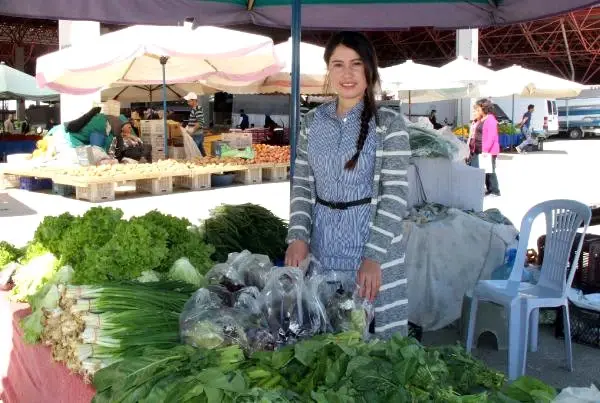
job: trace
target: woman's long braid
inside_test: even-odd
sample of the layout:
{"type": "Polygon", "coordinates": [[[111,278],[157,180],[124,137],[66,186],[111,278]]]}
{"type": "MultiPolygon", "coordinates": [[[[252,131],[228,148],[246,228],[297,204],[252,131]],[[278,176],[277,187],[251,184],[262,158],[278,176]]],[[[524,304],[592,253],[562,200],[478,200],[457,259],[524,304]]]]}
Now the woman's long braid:
{"type": "Polygon", "coordinates": [[[345,167],[346,170],[353,170],[356,166],[358,162],[359,157],[368,136],[369,129],[369,125],[374,113],[375,106],[373,97],[367,89],[364,96],[364,100],[363,109],[361,115],[361,122],[360,133],[358,137],[357,142],[356,151],[352,158],[346,162],[345,167]]]}

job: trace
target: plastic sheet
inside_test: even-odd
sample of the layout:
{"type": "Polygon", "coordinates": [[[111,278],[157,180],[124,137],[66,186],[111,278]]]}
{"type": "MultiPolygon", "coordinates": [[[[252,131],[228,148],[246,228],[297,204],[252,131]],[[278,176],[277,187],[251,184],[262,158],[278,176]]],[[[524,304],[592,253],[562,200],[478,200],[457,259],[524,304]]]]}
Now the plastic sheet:
{"type": "Polygon", "coordinates": [[[189,133],[185,130],[181,130],[183,141],[184,147],[184,151],[186,159],[190,160],[203,157],[197,145],[189,133]]]}
{"type": "Polygon", "coordinates": [[[243,312],[239,312],[232,308],[210,309],[206,309],[201,305],[196,308],[190,306],[190,310],[182,312],[182,319],[180,323],[180,330],[182,342],[199,348],[213,349],[230,345],[239,345],[243,348],[248,348],[248,342],[245,331],[245,322],[247,319],[243,312]]]}
{"type": "Polygon", "coordinates": [[[410,144],[413,157],[436,158],[443,158],[456,161],[462,160],[469,156],[468,146],[460,141],[455,135],[450,136],[447,132],[450,128],[437,131],[418,124],[412,124],[407,127],[410,139],[410,144]]]}

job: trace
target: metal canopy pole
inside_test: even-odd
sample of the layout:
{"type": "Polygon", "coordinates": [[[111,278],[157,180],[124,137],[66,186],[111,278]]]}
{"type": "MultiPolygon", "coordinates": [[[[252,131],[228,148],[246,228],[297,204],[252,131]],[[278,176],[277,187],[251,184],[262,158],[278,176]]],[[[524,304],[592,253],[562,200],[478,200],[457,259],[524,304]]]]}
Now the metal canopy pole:
{"type": "Polygon", "coordinates": [[[167,159],[169,154],[168,153],[168,135],[167,112],[167,96],[166,73],[166,64],[168,60],[168,57],[163,56],[160,57],[160,61],[162,69],[162,75],[163,81],[162,85],[163,99],[163,115],[164,137],[164,145],[165,159],[167,159]]]}
{"type": "Polygon", "coordinates": [[[300,53],[301,31],[301,0],[292,0],[292,21],[291,26],[292,48],[292,62],[291,85],[290,120],[290,134],[289,138],[290,142],[290,187],[294,174],[294,165],[296,154],[297,137],[299,133],[300,125],[300,53]]]}

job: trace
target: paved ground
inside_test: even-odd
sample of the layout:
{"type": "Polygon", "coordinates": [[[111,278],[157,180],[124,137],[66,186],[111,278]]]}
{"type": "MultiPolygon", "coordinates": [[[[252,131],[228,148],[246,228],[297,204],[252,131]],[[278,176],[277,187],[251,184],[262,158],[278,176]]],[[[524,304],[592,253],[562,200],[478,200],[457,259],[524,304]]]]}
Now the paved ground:
{"type": "MultiPolygon", "coordinates": [[[[598,162],[600,158],[600,140],[592,139],[579,141],[559,140],[546,143],[544,152],[521,155],[503,155],[497,165],[502,197],[485,199],[485,208],[498,208],[518,226],[525,212],[536,203],[549,199],[564,198],[579,200],[587,204],[600,203],[600,186],[596,185],[593,173],[598,171],[598,162]]],[[[162,196],[147,196],[131,195],[103,205],[122,208],[127,216],[143,214],[154,209],[170,214],[186,217],[194,222],[207,216],[210,209],[222,203],[237,203],[250,202],[263,205],[282,217],[288,217],[289,183],[276,183],[248,186],[240,186],[201,192],[185,192],[162,196]]],[[[88,203],[51,195],[14,190],[0,193],[0,240],[5,240],[21,245],[29,240],[38,224],[45,215],[55,215],[67,211],[78,215],[92,206],[88,203]]],[[[600,386],[600,350],[574,344],[575,372],[570,373],[564,369],[564,352],[563,341],[555,339],[550,330],[544,328],[540,333],[540,351],[529,355],[528,372],[557,387],[572,386],[588,386],[593,382],[600,386]]],[[[486,348],[479,348],[475,353],[489,364],[501,370],[505,370],[507,352],[486,348]]],[[[425,334],[424,339],[425,344],[453,343],[459,340],[457,329],[451,328],[425,334]]],[[[538,237],[545,231],[541,222],[535,222],[529,245],[534,246],[538,237]]],[[[600,232],[598,228],[591,228],[590,232],[600,232]]]]}

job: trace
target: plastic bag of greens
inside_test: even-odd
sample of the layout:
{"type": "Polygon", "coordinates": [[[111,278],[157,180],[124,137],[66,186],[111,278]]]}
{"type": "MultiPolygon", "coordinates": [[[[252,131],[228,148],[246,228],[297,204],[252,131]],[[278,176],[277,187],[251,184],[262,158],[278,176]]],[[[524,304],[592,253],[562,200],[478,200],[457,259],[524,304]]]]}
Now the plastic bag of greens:
{"type": "Polygon", "coordinates": [[[243,349],[248,349],[248,342],[245,331],[245,323],[247,319],[243,312],[238,311],[232,308],[218,308],[216,309],[201,309],[188,316],[184,316],[184,312],[180,321],[180,333],[182,342],[199,348],[213,349],[233,345],[240,345],[243,349]]]}
{"type": "Polygon", "coordinates": [[[324,311],[319,299],[312,289],[306,287],[304,280],[304,272],[296,268],[284,268],[273,269],[261,294],[264,301],[264,308],[269,328],[273,334],[277,336],[277,344],[282,345],[293,343],[301,338],[310,337],[324,331],[326,323],[324,311]]]}
{"type": "Polygon", "coordinates": [[[257,287],[246,287],[234,294],[235,303],[234,304],[234,308],[241,310],[246,311],[251,315],[262,315],[264,305],[260,291],[257,287]]]}
{"type": "Polygon", "coordinates": [[[206,279],[209,284],[218,284],[223,286],[231,292],[236,292],[243,288],[245,285],[243,274],[239,269],[237,262],[230,257],[226,263],[219,263],[212,267],[206,275],[206,279]]]}
{"type": "MultiPolygon", "coordinates": [[[[238,268],[242,274],[244,279],[244,283],[248,286],[252,286],[256,287],[261,291],[265,286],[267,278],[272,270],[274,266],[269,257],[265,255],[255,254],[236,259],[238,268]]],[[[244,251],[243,253],[248,251],[244,251]]]]}
{"type": "Polygon", "coordinates": [[[246,287],[236,293],[234,296],[236,300],[234,307],[237,311],[244,313],[248,320],[245,326],[246,335],[250,352],[269,350],[274,350],[276,346],[276,338],[270,331],[267,325],[266,318],[264,312],[264,302],[261,293],[257,287],[246,287]]]}

